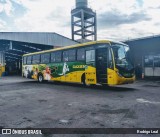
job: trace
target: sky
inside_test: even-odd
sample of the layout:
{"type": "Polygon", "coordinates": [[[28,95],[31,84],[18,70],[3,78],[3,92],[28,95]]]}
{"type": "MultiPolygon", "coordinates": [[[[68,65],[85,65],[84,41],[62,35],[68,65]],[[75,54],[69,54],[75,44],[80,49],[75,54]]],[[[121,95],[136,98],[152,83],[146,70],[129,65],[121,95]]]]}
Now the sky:
{"type": "MultiPolygon", "coordinates": [[[[156,35],[160,34],[160,0],[88,0],[89,6],[97,13],[98,35],[98,39],[109,39],[120,40],[120,41],[124,40],[156,35]]],[[[65,36],[71,38],[71,11],[75,6],[75,0],[0,0],[0,32],[55,32],[65,36]]]]}

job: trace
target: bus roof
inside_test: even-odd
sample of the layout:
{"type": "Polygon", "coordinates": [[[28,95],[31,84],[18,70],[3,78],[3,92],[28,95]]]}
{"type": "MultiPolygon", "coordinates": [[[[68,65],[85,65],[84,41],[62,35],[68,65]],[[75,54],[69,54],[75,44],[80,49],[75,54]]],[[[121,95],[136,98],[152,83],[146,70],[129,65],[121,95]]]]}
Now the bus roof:
{"type": "MultiPolygon", "coordinates": [[[[115,42],[111,40],[100,40],[98,41],[89,42],[85,43],[79,44],[68,46],[63,47],[59,48],[53,49],[42,51],[32,53],[24,54],[23,56],[35,55],[38,54],[42,53],[46,53],[54,51],[56,51],[68,49],[78,47],[79,47],[83,46],[81,47],[85,46],[89,45],[87,46],[94,44],[100,43],[104,43],[115,42]]],[[[117,42],[115,43],[118,43],[121,44],[119,43],[123,44],[125,43],[117,42]]]]}

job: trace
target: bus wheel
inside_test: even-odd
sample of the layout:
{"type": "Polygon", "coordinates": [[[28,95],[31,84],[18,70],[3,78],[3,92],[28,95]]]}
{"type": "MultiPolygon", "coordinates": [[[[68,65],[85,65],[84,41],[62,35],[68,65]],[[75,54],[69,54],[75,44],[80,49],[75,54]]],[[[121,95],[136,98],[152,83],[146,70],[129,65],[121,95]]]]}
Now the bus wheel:
{"type": "Polygon", "coordinates": [[[85,75],[83,75],[82,78],[82,84],[86,86],[90,86],[91,85],[87,83],[86,80],[85,75]]]}
{"type": "Polygon", "coordinates": [[[44,80],[43,76],[44,75],[40,74],[38,76],[38,82],[42,83],[44,80]]]}

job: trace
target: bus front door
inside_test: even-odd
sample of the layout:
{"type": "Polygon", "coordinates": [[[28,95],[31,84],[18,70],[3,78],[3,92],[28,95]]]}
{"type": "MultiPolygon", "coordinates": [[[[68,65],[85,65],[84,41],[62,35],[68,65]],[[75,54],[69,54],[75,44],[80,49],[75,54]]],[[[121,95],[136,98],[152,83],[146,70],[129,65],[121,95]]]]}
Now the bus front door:
{"type": "Polygon", "coordinates": [[[97,48],[96,55],[96,69],[97,79],[97,83],[106,84],[107,84],[107,62],[108,52],[108,48],[99,48],[98,50],[97,48]]]}
{"type": "Polygon", "coordinates": [[[96,65],[95,60],[95,50],[94,49],[92,50],[87,50],[86,53],[86,64],[87,68],[86,66],[85,71],[86,84],[96,84],[97,83],[96,78],[96,68],[95,63],[96,65]]]}

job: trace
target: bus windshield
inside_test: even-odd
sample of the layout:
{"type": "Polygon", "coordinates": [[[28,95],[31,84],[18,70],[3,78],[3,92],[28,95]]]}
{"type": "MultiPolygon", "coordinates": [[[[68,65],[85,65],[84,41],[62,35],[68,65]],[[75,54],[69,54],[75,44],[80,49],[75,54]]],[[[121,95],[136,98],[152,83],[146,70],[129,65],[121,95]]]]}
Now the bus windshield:
{"type": "Polygon", "coordinates": [[[112,47],[114,55],[116,67],[119,69],[120,68],[129,70],[133,69],[133,65],[131,64],[130,57],[129,52],[130,54],[129,46],[117,43],[113,43],[115,44],[112,44],[112,47]]]}

